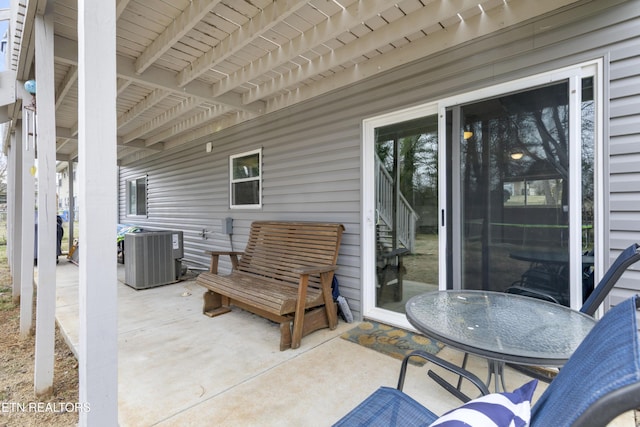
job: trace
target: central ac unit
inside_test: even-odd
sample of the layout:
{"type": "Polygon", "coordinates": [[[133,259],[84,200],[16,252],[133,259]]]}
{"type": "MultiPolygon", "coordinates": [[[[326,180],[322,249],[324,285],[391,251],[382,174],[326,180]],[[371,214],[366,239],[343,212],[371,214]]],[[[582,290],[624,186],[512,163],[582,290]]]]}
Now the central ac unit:
{"type": "Polygon", "coordinates": [[[125,271],[125,283],[135,289],[142,289],[174,283],[179,280],[181,272],[181,259],[184,255],[183,248],[183,231],[144,231],[135,233],[126,233],[124,241],[125,271]]]}

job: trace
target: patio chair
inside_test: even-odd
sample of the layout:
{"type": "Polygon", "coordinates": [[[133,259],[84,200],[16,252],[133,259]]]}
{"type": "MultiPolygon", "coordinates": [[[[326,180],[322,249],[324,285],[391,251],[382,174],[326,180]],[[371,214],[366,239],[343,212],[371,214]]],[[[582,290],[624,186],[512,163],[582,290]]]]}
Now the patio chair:
{"type": "Polygon", "coordinates": [[[583,304],[580,311],[591,316],[593,316],[598,308],[627,268],[640,260],[640,247],[636,242],[628,247],[619,255],[600,281],[583,304]]]}
{"type": "MultiPolygon", "coordinates": [[[[562,426],[585,427],[604,426],[620,414],[640,407],[640,334],[638,330],[638,311],[640,307],[640,297],[636,295],[624,301],[608,311],[589,333],[554,380],[550,384],[531,409],[530,426],[535,427],[562,426]]],[[[418,350],[405,357],[402,364],[397,388],[381,387],[334,425],[343,427],[358,426],[429,426],[437,420],[438,416],[406,394],[402,390],[409,358],[418,356],[466,378],[479,389],[482,395],[489,395],[488,390],[479,378],[465,370],[428,353],[418,350]]],[[[457,412],[450,412],[451,416],[455,416],[457,412]]]]}

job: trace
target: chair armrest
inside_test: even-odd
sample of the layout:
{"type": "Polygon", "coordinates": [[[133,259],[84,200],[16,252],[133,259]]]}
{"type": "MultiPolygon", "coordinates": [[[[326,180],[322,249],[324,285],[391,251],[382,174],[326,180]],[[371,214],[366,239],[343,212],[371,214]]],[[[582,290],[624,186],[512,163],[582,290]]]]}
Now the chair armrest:
{"type": "MultiPolygon", "coordinates": [[[[478,377],[472,373],[437,356],[422,350],[415,350],[403,358],[397,389],[402,390],[404,383],[408,363],[410,358],[415,357],[419,357],[458,375],[466,379],[474,385],[479,390],[482,395],[488,395],[490,392],[484,382],[478,377]]],[[[470,400],[470,398],[460,392],[452,386],[449,386],[461,394],[453,393],[459,398],[464,401],[470,400]]],[[[438,375],[429,370],[429,376],[439,382],[438,378],[443,381],[438,375]]]]}

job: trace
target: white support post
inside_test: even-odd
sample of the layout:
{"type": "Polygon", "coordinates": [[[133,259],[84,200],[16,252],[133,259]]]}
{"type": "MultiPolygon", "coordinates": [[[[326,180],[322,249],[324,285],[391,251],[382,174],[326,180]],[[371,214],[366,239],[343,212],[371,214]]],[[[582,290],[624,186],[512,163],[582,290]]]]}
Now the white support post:
{"type": "MultiPolygon", "coordinates": [[[[35,189],[33,172],[35,172],[35,114],[25,106],[23,106],[22,117],[22,129],[23,139],[22,151],[23,157],[22,178],[22,233],[20,241],[22,246],[21,257],[21,266],[20,313],[20,335],[24,338],[31,333],[33,321],[33,290],[35,247],[35,189]]],[[[23,105],[29,101],[23,99],[23,105]]]]}
{"type": "MultiPolygon", "coordinates": [[[[16,153],[15,144],[13,136],[10,136],[11,140],[6,149],[7,156],[6,161],[6,207],[6,228],[7,226],[6,252],[7,260],[10,271],[15,272],[13,261],[15,257],[13,255],[12,250],[14,227],[15,202],[13,202],[15,195],[15,176],[16,178],[15,163],[16,153]]],[[[7,124],[2,124],[0,127],[0,135],[4,135],[7,124]]]]}
{"type": "Polygon", "coordinates": [[[56,244],[56,217],[57,213],[55,172],[56,168],[55,87],[54,75],[53,2],[49,1],[44,15],[35,15],[35,55],[37,91],[37,133],[38,183],[38,276],[36,316],[34,387],[36,396],[43,396],[51,394],[53,386],[55,331],[56,261],[57,257],[56,244]]]}
{"type": "Polygon", "coordinates": [[[71,159],[69,159],[68,164],[68,188],[69,200],[68,207],[69,213],[68,218],[69,222],[68,235],[68,250],[70,254],[73,243],[75,236],[74,228],[74,224],[76,220],[75,215],[75,203],[74,198],[75,192],[73,179],[74,161],[71,159]]]}
{"type": "Polygon", "coordinates": [[[11,232],[8,237],[10,239],[12,286],[12,295],[14,303],[19,303],[21,280],[21,262],[22,256],[21,249],[22,223],[23,225],[22,205],[23,195],[22,191],[23,177],[23,155],[22,132],[22,125],[20,121],[15,127],[15,130],[11,137],[12,141],[10,151],[9,168],[12,184],[10,187],[11,193],[8,197],[9,205],[11,213],[11,232]]]}
{"type": "Polygon", "coordinates": [[[79,328],[79,386],[80,402],[90,404],[90,411],[80,413],[80,426],[114,426],[118,424],[117,383],[118,374],[117,355],[117,268],[115,233],[117,222],[117,174],[116,131],[117,127],[116,106],[116,17],[115,2],[100,0],[78,0],[78,32],[79,152],[79,179],[80,235],[82,239],[80,264],[79,328]]]}

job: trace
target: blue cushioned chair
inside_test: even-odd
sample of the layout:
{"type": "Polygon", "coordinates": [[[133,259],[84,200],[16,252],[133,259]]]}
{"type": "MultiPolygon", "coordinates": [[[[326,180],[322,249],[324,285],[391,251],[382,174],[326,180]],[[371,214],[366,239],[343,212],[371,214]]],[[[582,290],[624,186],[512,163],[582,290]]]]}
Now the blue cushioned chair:
{"type": "MultiPolygon", "coordinates": [[[[640,306],[640,296],[635,296],[621,303],[608,311],[587,336],[556,377],[531,409],[531,427],[563,426],[584,427],[604,426],[620,414],[640,407],[640,336],[637,317],[640,306]]],[[[404,426],[428,426],[437,419],[436,415],[401,391],[409,357],[422,357],[470,380],[484,395],[489,392],[479,378],[457,366],[425,352],[417,351],[406,357],[403,361],[397,389],[382,387],[375,392],[335,424],[335,426],[404,426]]]]}
{"type": "Polygon", "coordinates": [[[593,316],[598,308],[601,304],[627,268],[638,261],[640,261],[640,247],[636,242],[624,250],[616,259],[586,300],[581,307],[580,311],[591,316],[593,316]]]}

